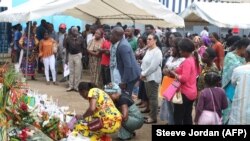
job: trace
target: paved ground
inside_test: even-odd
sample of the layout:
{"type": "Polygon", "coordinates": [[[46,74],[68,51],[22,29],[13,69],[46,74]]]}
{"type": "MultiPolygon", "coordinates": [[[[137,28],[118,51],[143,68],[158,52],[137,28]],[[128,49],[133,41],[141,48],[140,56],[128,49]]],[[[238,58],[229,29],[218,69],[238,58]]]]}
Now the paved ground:
{"type": "MultiPolygon", "coordinates": [[[[79,114],[84,112],[88,107],[88,101],[84,100],[77,92],[66,92],[67,83],[59,83],[59,85],[57,86],[50,84],[52,85],[46,85],[45,81],[45,77],[41,76],[43,75],[38,75],[36,81],[28,80],[28,84],[30,85],[31,89],[37,90],[41,93],[45,93],[53,97],[54,100],[57,100],[58,98],[58,102],[59,106],[69,106],[71,111],[75,111],[74,110],[79,114]]],[[[136,137],[131,140],[132,141],[150,141],[151,139],[151,125],[146,124],[145,123],[141,129],[136,131],[136,137]]],[[[90,79],[88,74],[85,70],[83,79],[84,77],[83,81],[89,81],[90,79]]],[[[117,136],[116,135],[112,135],[113,140],[116,141],[117,136]]],[[[162,121],[161,123],[159,119],[158,122],[159,120],[158,124],[164,124],[162,121]]],[[[58,79],[59,80],[60,80],[61,76],[59,74],[58,79]]]]}

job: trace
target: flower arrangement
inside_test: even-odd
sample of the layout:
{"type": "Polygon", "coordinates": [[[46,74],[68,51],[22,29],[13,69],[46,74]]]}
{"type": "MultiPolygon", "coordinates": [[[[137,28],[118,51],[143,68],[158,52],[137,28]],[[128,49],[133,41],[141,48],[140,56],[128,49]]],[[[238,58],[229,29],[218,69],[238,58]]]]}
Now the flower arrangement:
{"type": "Polygon", "coordinates": [[[53,117],[48,120],[46,120],[47,118],[47,114],[43,114],[43,119],[44,119],[41,123],[40,121],[41,125],[40,123],[41,130],[51,138],[56,141],[61,139],[66,138],[69,132],[69,129],[66,124],[62,123],[61,122],[59,118],[55,117],[53,117]]]}
{"type": "MultiPolygon", "coordinates": [[[[28,89],[22,89],[23,86],[25,86],[22,82],[18,82],[17,76],[18,76],[13,67],[8,67],[8,72],[5,68],[5,73],[2,74],[3,78],[3,83],[0,83],[0,140],[5,141],[19,141],[36,140],[33,138],[40,138],[45,141],[53,140],[57,141],[67,137],[69,132],[67,125],[60,121],[60,119],[56,117],[52,117],[46,112],[37,113],[35,111],[37,107],[34,107],[32,111],[30,108],[30,98],[26,94],[28,89]]],[[[4,70],[0,68],[0,73],[4,70]]]]}

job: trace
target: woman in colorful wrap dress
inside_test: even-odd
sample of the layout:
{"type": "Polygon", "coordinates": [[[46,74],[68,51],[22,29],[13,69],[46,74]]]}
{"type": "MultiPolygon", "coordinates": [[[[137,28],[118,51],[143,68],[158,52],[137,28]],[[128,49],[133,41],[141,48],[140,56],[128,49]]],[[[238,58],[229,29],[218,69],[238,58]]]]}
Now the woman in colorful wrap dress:
{"type": "Polygon", "coordinates": [[[83,119],[88,122],[95,118],[101,118],[103,122],[103,127],[99,130],[95,131],[91,131],[87,125],[83,123],[75,126],[75,132],[81,133],[84,136],[89,137],[91,141],[101,141],[108,136],[105,135],[107,134],[111,134],[116,132],[120,129],[121,125],[122,118],[121,114],[117,108],[115,106],[111,98],[102,90],[98,88],[94,88],[94,85],[91,83],[81,82],[78,87],[79,93],[83,98],[89,101],[89,107],[86,112],[82,115],[78,115],[75,117],[79,120],[83,119]]]}
{"type": "Polygon", "coordinates": [[[35,71],[37,63],[36,59],[37,57],[37,49],[39,41],[38,40],[32,33],[30,33],[30,37],[28,40],[28,32],[25,32],[25,33],[21,38],[19,41],[20,47],[21,47],[23,51],[23,55],[21,63],[21,69],[24,75],[31,76],[31,79],[34,80],[35,80],[35,71]],[[28,60],[28,62],[27,64],[26,59],[26,57],[28,60]],[[27,52],[28,54],[28,58],[27,58],[27,52]],[[27,70],[27,72],[25,71],[27,70]],[[27,66],[27,69],[26,68],[27,66]]]}
{"type": "Polygon", "coordinates": [[[121,91],[118,85],[114,83],[109,83],[111,84],[106,85],[104,91],[109,94],[111,98],[114,102],[116,106],[120,111],[122,114],[122,124],[120,129],[118,133],[118,138],[121,140],[129,140],[136,135],[135,132],[135,130],[140,129],[142,126],[144,122],[144,119],[140,111],[136,105],[133,101],[129,96],[129,94],[123,93],[121,93],[121,91]]]}

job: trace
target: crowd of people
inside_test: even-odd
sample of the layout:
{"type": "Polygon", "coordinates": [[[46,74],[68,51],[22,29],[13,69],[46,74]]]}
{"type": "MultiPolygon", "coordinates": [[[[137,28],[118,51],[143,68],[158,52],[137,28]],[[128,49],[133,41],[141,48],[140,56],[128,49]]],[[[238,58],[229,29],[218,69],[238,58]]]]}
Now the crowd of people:
{"type": "Polygon", "coordinates": [[[87,129],[83,134],[92,138],[100,138],[104,134],[118,131],[118,137],[123,140],[132,138],[135,134],[135,130],[141,128],[143,123],[148,124],[157,123],[158,115],[159,96],[164,90],[159,91],[159,87],[164,83],[164,80],[173,80],[178,81],[180,85],[177,90],[181,95],[182,103],[174,103],[168,100],[163,97],[160,106],[160,119],[166,121],[168,125],[205,124],[250,124],[249,113],[250,102],[248,102],[250,89],[250,70],[249,66],[250,56],[250,39],[234,34],[228,35],[223,43],[216,32],[210,33],[207,27],[199,34],[184,37],[178,32],[172,32],[168,30],[165,32],[161,32],[152,25],[145,25],[145,33],[141,33],[132,27],[122,26],[120,22],[116,26],[102,25],[97,21],[94,25],[85,25],[85,31],[81,33],[79,27],[72,27],[66,32],[67,28],[65,24],[60,24],[58,34],[53,30],[53,25],[42,20],[41,25],[37,27],[34,23],[30,34],[27,33],[27,27],[23,35],[21,33],[22,28],[20,24],[15,27],[13,51],[15,55],[14,63],[19,59],[22,48],[24,53],[21,63],[21,69],[23,73],[28,75],[35,79],[36,64],[38,64],[38,72],[41,72],[44,64],[44,71],[46,78],[46,83],[50,85],[50,73],[52,77],[53,84],[57,85],[56,74],[64,71],[62,66],[68,65],[70,70],[69,79],[69,86],[66,91],[78,91],[82,97],[89,100],[90,106],[84,115],[77,116],[78,119],[83,119],[90,116],[98,117],[102,117],[104,122],[104,128],[92,135],[87,129]],[[91,83],[81,82],[82,74],[82,69],[89,69],[91,77],[91,83]],[[138,99],[136,103],[133,101],[135,94],[138,99]],[[150,113],[143,118],[142,113],[150,113]],[[215,117],[220,121],[213,123],[215,117]],[[27,35],[30,35],[29,44],[27,40],[27,35]],[[28,63],[26,63],[26,56],[28,56],[28,63]],[[211,112],[216,115],[211,117],[211,112]],[[192,113],[195,106],[195,114],[192,113]],[[54,51],[56,45],[58,49],[54,51]]]}

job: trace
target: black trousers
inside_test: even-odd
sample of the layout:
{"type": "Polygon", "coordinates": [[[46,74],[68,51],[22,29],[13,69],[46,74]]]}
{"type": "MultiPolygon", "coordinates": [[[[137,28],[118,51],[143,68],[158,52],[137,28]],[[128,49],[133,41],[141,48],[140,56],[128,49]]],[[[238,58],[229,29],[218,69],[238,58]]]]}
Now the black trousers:
{"type": "Polygon", "coordinates": [[[144,101],[148,101],[148,97],[147,97],[145,85],[144,81],[140,80],[139,88],[138,97],[140,99],[144,101]]]}
{"type": "Polygon", "coordinates": [[[110,67],[109,66],[101,65],[101,72],[103,83],[103,85],[109,84],[111,81],[110,67]]]}
{"type": "Polygon", "coordinates": [[[41,71],[42,71],[43,67],[44,69],[44,65],[40,60],[41,58],[39,56],[38,66],[38,70],[41,71]]]}
{"type": "Polygon", "coordinates": [[[192,125],[193,121],[192,123],[192,112],[193,104],[194,100],[192,101],[187,98],[184,94],[182,94],[183,104],[174,104],[174,123],[177,125],[192,125]]]}

